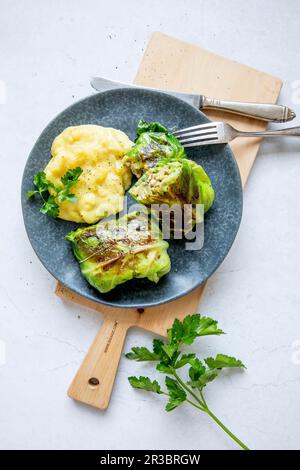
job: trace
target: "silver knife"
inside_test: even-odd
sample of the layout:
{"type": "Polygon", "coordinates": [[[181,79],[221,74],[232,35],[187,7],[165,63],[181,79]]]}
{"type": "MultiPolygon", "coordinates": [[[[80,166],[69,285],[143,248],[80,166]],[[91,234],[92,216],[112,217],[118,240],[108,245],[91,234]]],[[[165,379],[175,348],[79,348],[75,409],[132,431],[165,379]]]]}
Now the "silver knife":
{"type": "Polygon", "coordinates": [[[119,88],[139,88],[158,91],[174,96],[183,100],[194,106],[198,109],[217,109],[249,117],[272,122],[285,122],[290,121],[296,117],[295,112],[286,106],[264,103],[255,103],[241,102],[222,100],[207,97],[203,95],[162,90],[118,82],[100,77],[93,77],[91,80],[91,84],[94,89],[98,91],[104,91],[119,88]]]}

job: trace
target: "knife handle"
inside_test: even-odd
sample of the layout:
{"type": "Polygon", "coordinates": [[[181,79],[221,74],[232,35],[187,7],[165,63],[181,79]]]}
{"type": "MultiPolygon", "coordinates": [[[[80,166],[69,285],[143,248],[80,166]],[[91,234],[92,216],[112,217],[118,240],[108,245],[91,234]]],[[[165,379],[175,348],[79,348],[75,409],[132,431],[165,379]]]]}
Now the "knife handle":
{"type": "Polygon", "coordinates": [[[279,122],[286,122],[292,120],[297,115],[291,109],[285,106],[273,104],[254,103],[229,101],[203,97],[201,104],[201,108],[210,109],[218,109],[237,114],[266,121],[279,122]]]}

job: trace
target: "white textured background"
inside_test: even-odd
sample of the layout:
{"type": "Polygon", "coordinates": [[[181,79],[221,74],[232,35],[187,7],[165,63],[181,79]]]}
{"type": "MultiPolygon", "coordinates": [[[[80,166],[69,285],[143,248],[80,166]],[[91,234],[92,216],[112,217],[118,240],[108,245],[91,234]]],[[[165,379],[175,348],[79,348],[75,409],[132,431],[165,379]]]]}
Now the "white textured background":
{"type": "MultiPolygon", "coordinates": [[[[195,1],[153,0],[83,0],[0,0],[0,77],[1,103],[6,86],[6,102],[0,105],[1,211],[2,228],[1,235],[0,339],[6,345],[6,363],[3,356],[4,344],[0,348],[4,364],[0,365],[0,448],[92,449],[224,449],[236,448],[235,444],[206,417],[185,406],[169,414],[163,412],[164,400],[129,389],[127,375],[144,373],[145,367],[122,358],[110,406],[105,413],[75,403],[65,395],[68,386],[101,323],[101,316],[58,300],[53,293],[55,282],[36,258],[25,235],[19,199],[20,182],[25,161],[34,142],[49,120],[71,103],[91,93],[88,77],[94,73],[124,81],[132,81],[151,33],[159,30],[281,77],[284,85],[280,100],[300,113],[293,82],[300,79],[299,30],[300,1],[259,0],[195,1]]],[[[299,260],[300,140],[264,142],[245,191],[243,222],[236,241],[227,259],[211,280],[200,311],[217,318],[228,336],[203,339],[204,353],[226,352],[242,358],[248,367],[245,373],[226,375],[209,386],[206,396],[213,410],[251,449],[300,449],[300,348],[300,291],[299,260]]],[[[128,336],[125,348],[150,343],[152,335],[133,329],[128,336]]]]}

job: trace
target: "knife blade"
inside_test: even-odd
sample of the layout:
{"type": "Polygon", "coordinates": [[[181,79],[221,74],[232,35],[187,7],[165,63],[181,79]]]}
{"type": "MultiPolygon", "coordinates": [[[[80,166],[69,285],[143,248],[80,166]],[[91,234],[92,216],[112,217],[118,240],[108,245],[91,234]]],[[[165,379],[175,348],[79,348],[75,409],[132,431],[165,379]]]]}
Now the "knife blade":
{"type": "Polygon", "coordinates": [[[139,88],[156,91],[162,92],[176,97],[183,100],[199,109],[201,104],[200,101],[201,97],[200,95],[171,91],[162,90],[155,88],[134,85],[111,80],[100,77],[93,77],[90,83],[93,88],[98,91],[105,91],[113,89],[122,88],[139,88]]]}
{"type": "Polygon", "coordinates": [[[105,91],[120,88],[138,88],[155,91],[159,91],[176,97],[183,100],[199,109],[217,109],[253,118],[271,122],[286,122],[295,118],[296,116],[295,112],[286,106],[264,103],[256,103],[229,101],[210,98],[200,94],[186,93],[174,91],[170,91],[124,83],[107,79],[102,77],[92,77],[91,82],[91,86],[98,91],[105,91]]]}

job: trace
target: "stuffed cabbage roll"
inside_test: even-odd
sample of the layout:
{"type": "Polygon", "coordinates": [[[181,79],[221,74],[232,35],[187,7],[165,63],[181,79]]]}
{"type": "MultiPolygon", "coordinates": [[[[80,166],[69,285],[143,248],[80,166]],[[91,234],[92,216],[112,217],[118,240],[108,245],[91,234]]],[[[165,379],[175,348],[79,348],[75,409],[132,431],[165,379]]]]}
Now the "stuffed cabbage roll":
{"type": "Polygon", "coordinates": [[[177,139],[166,127],[161,124],[156,122],[148,123],[142,120],[138,123],[137,132],[137,136],[135,140],[135,145],[128,151],[124,157],[123,162],[125,165],[129,166],[132,172],[139,178],[147,169],[154,167],[163,157],[169,161],[179,160],[185,157],[185,152],[183,147],[177,139]]]}
{"type": "Polygon", "coordinates": [[[144,214],[133,213],[116,220],[98,223],[97,225],[81,228],[69,233],[66,237],[72,244],[74,254],[79,263],[82,274],[91,285],[102,293],[109,292],[118,285],[134,278],[147,278],[151,281],[157,283],[161,277],[170,271],[171,263],[167,251],[169,244],[162,239],[161,232],[157,226],[150,226],[150,219],[144,214]]]}
{"type": "Polygon", "coordinates": [[[182,207],[186,204],[203,204],[205,213],[210,208],[214,200],[214,191],[208,176],[202,167],[191,160],[183,159],[180,161],[169,161],[162,159],[156,166],[148,170],[144,174],[129,191],[129,192],[137,202],[147,205],[158,204],[178,205],[182,207]]]}

